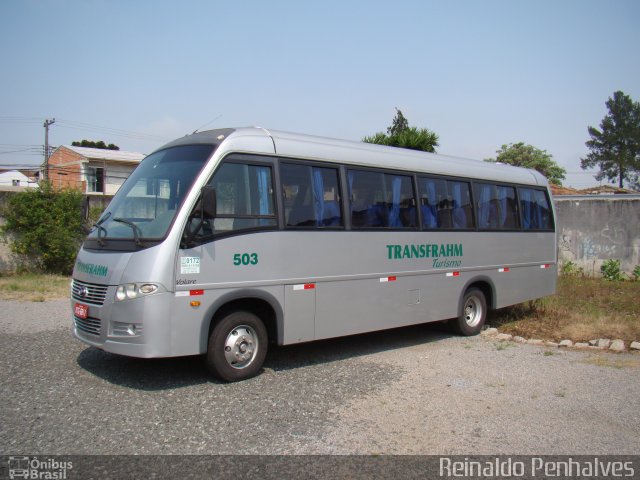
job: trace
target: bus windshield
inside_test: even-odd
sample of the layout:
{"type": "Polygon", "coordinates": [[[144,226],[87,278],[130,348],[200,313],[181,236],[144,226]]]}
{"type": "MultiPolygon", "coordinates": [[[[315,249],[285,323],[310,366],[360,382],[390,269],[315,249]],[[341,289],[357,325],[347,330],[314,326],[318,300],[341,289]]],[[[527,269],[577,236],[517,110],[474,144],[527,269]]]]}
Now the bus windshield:
{"type": "Polygon", "coordinates": [[[133,240],[137,246],[141,246],[144,240],[160,240],[166,236],[169,227],[198,174],[214,149],[214,145],[185,145],[158,151],[145,158],[124,183],[88,236],[88,240],[95,240],[101,248],[107,239],[133,240]]]}

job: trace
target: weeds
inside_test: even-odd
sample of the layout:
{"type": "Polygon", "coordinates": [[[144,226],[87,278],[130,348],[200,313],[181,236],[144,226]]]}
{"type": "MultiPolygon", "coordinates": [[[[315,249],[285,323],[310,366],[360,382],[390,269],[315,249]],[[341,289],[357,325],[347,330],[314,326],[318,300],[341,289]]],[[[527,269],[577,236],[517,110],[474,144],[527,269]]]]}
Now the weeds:
{"type": "Polygon", "coordinates": [[[567,261],[562,264],[561,269],[561,274],[564,276],[584,276],[584,271],[582,267],[578,266],[575,262],[571,261],[567,261]]]}
{"type": "Polygon", "coordinates": [[[68,298],[70,291],[69,285],[70,279],[64,276],[26,273],[7,276],[0,276],[0,299],[7,300],[17,300],[37,302],[42,302],[53,299],[68,298]]]}
{"type": "Polygon", "coordinates": [[[557,342],[564,339],[583,342],[596,338],[619,338],[628,342],[640,339],[640,304],[637,299],[640,295],[640,284],[636,282],[612,282],[601,279],[578,276],[560,276],[556,295],[498,310],[489,314],[488,323],[498,328],[502,332],[529,338],[539,338],[557,342]]]}
{"type": "Polygon", "coordinates": [[[640,367],[640,363],[637,359],[631,358],[612,358],[611,356],[599,355],[595,355],[579,361],[583,363],[600,367],[605,367],[618,369],[631,368],[636,368],[640,367]]]}
{"type": "Polygon", "coordinates": [[[620,267],[620,260],[609,259],[604,261],[600,269],[604,279],[610,281],[624,281],[624,275],[620,267]]]}
{"type": "Polygon", "coordinates": [[[502,341],[497,344],[496,345],[496,349],[497,351],[501,351],[507,349],[507,348],[515,346],[515,344],[511,342],[506,341],[502,341]]]}

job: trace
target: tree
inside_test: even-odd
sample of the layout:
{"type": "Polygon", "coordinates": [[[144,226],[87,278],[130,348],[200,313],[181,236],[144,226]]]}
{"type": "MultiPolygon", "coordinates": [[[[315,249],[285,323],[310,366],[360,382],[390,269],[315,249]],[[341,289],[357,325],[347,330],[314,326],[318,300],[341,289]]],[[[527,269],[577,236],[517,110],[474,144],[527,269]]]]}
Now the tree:
{"type": "Polygon", "coordinates": [[[606,106],[609,112],[600,123],[600,129],[589,126],[588,130],[591,140],[587,141],[586,145],[590,151],[581,161],[582,170],[598,166],[600,170],[594,177],[598,180],[606,179],[612,182],[618,179],[618,186],[622,189],[625,180],[636,184],[640,170],[640,103],[635,102],[621,91],[617,91],[606,101],[606,106]]]}
{"type": "Polygon", "coordinates": [[[112,143],[107,145],[104,141],[100,140],[101,141],[91,141],[83,139],[82,141],[73,141],[72,146],[103,149],[112,150],[119,150],[119,147],[112,143]]]}
{"type": "Polygon", "coordinates": [[[4,211],[6,223],[2,228],[3,232],[10,235],[10,247],[13,252],[23,257],[37,268],[49,273],[70,274],[80,245],[85,234],[83,215],[83,197],[81,192],[76,190],[54,190],[50,184],[45,182],[39,188],[20,192],[11,197],[4,211]]]}
{"type": "Polygon", "coordinates": [[[410,127],[406,118],[399,109],[396,108],[396,115],[392,121],[392,125],[388,127],[387,133],[379,132],[372,136],[362,138],[363,142],[429,152],[435,153],[435,147],[439,146],[438,141],[438,135],[426,128],[420,129],[416,127],[410,127]]]}
{"type": "Polygon", "coordinates": [[[397,135],[409,128],[408,121],[399,109],[396,108],[396,115],[393,120],[392,124],[387,130],[387,135],[392,136],[397,135]]]}
{"type": "Polygon", "coordinates": [[[552,185],[561,185],[566,175],[566,170],[555,162],[550,154],[546,150],[542,150],[523,142],[519,142],[514,144],[503,144],[500,149],[496,151],[498,157],[485,159],[488,162],[497,162],[525,168],[535,169],[546,177],[552,185]]]}

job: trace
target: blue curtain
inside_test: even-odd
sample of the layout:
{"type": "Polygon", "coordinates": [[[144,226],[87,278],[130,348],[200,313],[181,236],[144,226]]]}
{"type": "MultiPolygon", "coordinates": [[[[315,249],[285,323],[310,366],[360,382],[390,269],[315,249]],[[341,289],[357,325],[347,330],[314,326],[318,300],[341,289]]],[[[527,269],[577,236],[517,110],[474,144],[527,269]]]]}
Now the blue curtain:
{"type": "Polygon", "coordinates": [[[348,171],[347,177],[348,181],[349,193],[349,199],[352,221],[353,219],[353,215],[355,207],[354,203],[353,190],[354,174],[352,171],[348,171]]]}
{"type": "Polygon", "coordinates": [[[316,218],[316,226],[323,226],[325,205],[324,204],[324,185],[322,173],[319,168],[313,168],[313,172],[314,206],[316,218]]]}
{"type": "Polygon", "coordinates": [[[499,219],[501,227],[505,226],[507,218],[507,214],[509,206],[508,205],[508,199],[509,187],[498,187],[498,197],[500,208],[500,212],[499,210],[500,215],[499,219]]]}
{"type": "Polygon", "coordinates": [[[453,203],[454,201],[453,210],[453,224],[454,228],[467,228],[467,221],[466,214],[462,206],[462,190],[463,184],[455,182],[448,182],[449,184],[453,183],[453,203]]]}
{"type": "Polygon", "coordinates": [[[532,202],[533,201],[530,189],[520,189],[521,210],[523,225],[523,229],[531,229],[536,227],[532,223],[532,211],[533,207],[532,202]]]}
{"type": "Polygon", "coordinates": [[[391,184],[392,184],[392,206],[389,215],[389,227],[401,227],[402,225],[400,219],[400,208],[401,190],[402,178],[398,176],[393,176],[391,184]]]}
{"type": "MultiPolygon", "coordinates": [[[[270,189],[270,171],[268,167],[255,167],[256,169],[258,188],[259,210],[258,215],[267,215],[271,213],[270,208],[270,196],[271,198],[270,189]]],[[[263,226],[270,225],[270,221],[267,219],[259,219],[259,225],[263,226]]]]}
{"type": "Polygon", "coordinates": [[[428,205],[421,205],[421,211],[423,218],[423,228],[435,228],[439,225],[437,225],[436,209],[437,199],[435,181],[431,180],[425,180],[426,190],[427,195],[428,205]]]}
{"type": "Polygon", "coordinates": [[[480,189],[480,193],[478,201],[478,222],[480,228],[489,228],[490,213],[491,189],[491,185],[482,184],[477,185],[480,189]]]}
{"type": "Polygon", "coordinates": [[[542,229],[550,227],[546,223],[543,217],[543,212],[548,210],[548,206],[546,197],[544,192],[536,190],[534,193],[535,197],[535,207],[534,212],[535,224],[535,228],[542,229]]]}
{"type": "Polygon", "coordinates": [[[259,198],[259,215],[268,215],[270,212],[270,204],[269,200],[270,194],[269,189],[268,174],[269,172],[267,167],[257,167],[258,192],[259,198]]]}

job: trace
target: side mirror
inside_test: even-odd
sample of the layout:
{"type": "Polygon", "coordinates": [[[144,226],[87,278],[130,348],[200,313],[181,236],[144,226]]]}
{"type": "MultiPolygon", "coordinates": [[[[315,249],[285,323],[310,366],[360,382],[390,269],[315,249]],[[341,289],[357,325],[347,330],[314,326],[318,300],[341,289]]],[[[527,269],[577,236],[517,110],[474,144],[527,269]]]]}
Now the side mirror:
{"type": "Polygon", "coordinates": [[[194,246],[192,242],[197,235],[205,229],[205,220],[211,220],[216,218],[216,191],[211,185],[202,187],[200,197],[197,203],[191,213],[184,232],[181,244],[181,248],[190,248],[194,246]]]}
{"type": "Polygon", "coordinates": [[[211,185],[207,185],[201,188],[200,210],[203,219],[215,219],[217,212],[217,201],[216,190],[211,185]]]}

